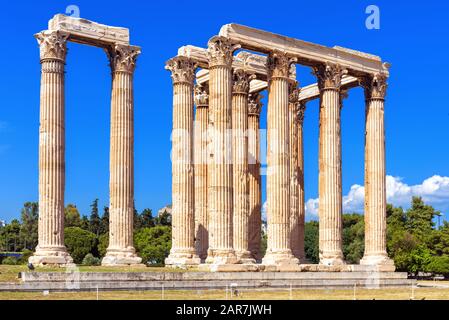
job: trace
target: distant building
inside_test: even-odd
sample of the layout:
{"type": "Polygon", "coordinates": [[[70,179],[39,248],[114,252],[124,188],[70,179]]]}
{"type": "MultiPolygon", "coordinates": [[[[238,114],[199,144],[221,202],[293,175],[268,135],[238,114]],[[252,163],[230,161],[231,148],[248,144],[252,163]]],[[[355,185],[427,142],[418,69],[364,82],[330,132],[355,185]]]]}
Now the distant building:
{"type": "Polygon", "coordinates": [[[165,214],[165,213],[170,215],[171,217],[172,211],[172,205],[168,205],[158,210],[157,216],[159,217],[164,214],[165,214]]]}
{"type": "Polygon", "coordinates": [[[0,227],[4,227],[6,224],[7,223],[3,220],[0,220],[0,227]]]}

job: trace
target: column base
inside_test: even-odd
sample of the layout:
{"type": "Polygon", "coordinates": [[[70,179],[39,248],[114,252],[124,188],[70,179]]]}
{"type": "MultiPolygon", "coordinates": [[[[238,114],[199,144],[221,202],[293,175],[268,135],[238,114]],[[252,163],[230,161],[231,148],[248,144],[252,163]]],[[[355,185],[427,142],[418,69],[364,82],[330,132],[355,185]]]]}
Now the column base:
{"type": "Polygon", "coordinates": [[[382,255],[365,255],[360,261],[360,265],[373,267],[380,270],[377,271],[389,271],[394,272],[395,268],[394,261],[391,259],[386,255],[380,254],[382,255]]]}
{"type": "Polygon", "coordinates": [[[337,265],[344,265],[347,263],[344,261],[343,254],[340,252],[331,253],[333,252],[327,252],[329,253],[320,254],[319,260],[319,264],[324,265],[330,266],[337,265]]]}
{"type": "Polygon", "coordinates": [[[278,266],[284,266],[299,265],[299,259],[298,259],[292,255],[291,250],[284,250],[280,251],[268,251],[262,259],[262,264],[264,265],[271,266],[273,265],[278,266]]]}
{"type": "Polygon", "coordinates": [[[206,259],[206,264],[213,264],[217,265],[228,264],[236,264],[239,262],[234,250],[232,249],[221,250],[213,249],[209,249],[208,253],[208,257],[206,259]]]}
{"type": "Polygon", "coordinates": [[[172,249],[169,255],[165,260],[164,262],[166,266],[176,267],[180,267],[195,266],[200,264],[201,263],[201,259],[197,256],[194,249],[190,250],[190,249],[183,250],[177,249],[179,250],[174,250],[172,249]]]}
{"type": "Polygon", "coordinates": [[[239,264],[252,264],[256,263],[256,261],[252,256],[250,251],[241,250],[243,251],[236,250],[235,253],[239,264]]]}
{"type": "Polygon", "coordinates": [[[33,255],[29,257],[28,262],[36,266],[70,266],[74,265],[73,260],[67,250],[65,246],[55,247],[41,247],[37,246],[36,251],[33,255]]]}
{"type": "Polygon", "coordinates": [[[145,266],[141,263],[143,259],[139,257],[135,254],[135,250],[132,246],[131,248],[121,249],[109,249],[108,247],[105,257],[102,259],[101,264],[103,266],[145,266]]]}

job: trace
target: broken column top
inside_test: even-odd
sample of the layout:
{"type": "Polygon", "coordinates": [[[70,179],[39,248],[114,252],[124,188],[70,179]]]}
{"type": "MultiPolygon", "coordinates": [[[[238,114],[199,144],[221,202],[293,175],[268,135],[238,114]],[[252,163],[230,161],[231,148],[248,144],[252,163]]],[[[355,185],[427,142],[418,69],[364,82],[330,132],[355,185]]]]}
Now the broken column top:
{"type": "Polygon", "coordinates": [[[85,44],[102,47],[106,47],[115,44],[129,45],[129,29],[120,27],[115,27],[97,23],[85,19],[68,16],[61,14],[56,14],[48,23],[48,30],[51,31],[58,31],[57,30],[69,33],[69,40],[80,43],[85,44]]]}

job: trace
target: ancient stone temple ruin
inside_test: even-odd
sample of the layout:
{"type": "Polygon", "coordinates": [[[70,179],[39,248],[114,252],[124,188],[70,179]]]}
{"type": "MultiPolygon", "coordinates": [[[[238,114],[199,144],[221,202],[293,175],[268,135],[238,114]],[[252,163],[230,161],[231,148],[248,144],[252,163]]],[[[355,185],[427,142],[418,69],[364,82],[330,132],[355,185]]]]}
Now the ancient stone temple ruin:
{"type": "Polygon", "coordinates": [[[134,140],[133,117],[133,74],[137,57],[141,48],[129,44],[129,29],[106,26],[82,19],[73,18],[62,15],[57,15],[49,21],[48,29],[35,35],[40,47],[41,75],[39,146],[39,206],[38,245],[34,254],[29,261],[37,265],[53,264],[62,265],[72,263],[72,259],[68,253],[64,244],[64,201],[65,179],[65,129],[64,72],[68,41],[99,47],[105,50],[110,62],[112,77],[110,155],[110,223],[109,244],[106,255],[102,261],[102,265],[122,265],[137,264],[141,262],[141,258],[137,257],[133,245],[133,211],[134,189],[133,144],[134,140]]]}
{"type": "MultiPolygon", "coordinates": [[[[235,24],[227,24],[209,40],[206,48],[183,46],[166,64],[173,81],[172,182],[172,247],[165,265],[176,267],[198,266],[202,270],[219,271],[354,271],[361,270],[394,271],[394,265],[386,253],[386,207],[384,105],[389,66],[376,56],[340,47],[327,47],[235,24]],[[359,265],[346,265],[342,251],[342,188],[340,115],[346,91],[359,85],[365,89],[366,121],[365,146],[365,254],[359,265]],[[311,265],[306,260],[304,250],[304,216],[303,125],[307,102],[319,98],[319,265],[311,265]],[[262,93],[266,89],[268,98],[267,113],[267,251],[261,256],[261,194],[260,115],[262,108],[262,93]],[[296,78],[296,63],[310,67],[317,79],[317,83],[301,88],[296,78]]],[[[41,76],[39,148],[39,243],[29,262],[41,265],[50,264],[65,265],[73,262],[64,245],[65,134],[64,101],[64,70],[68,41],[95,46],[106,50],[112,73],[110,159],[110,223],[109,246],[101,264],[118,266],[141,264],[133,246],[134,155],[133,102],[133,75],[140,48],[129,44],[129,29],[106,26],[82,19],[56,15],[49,23],[48,29],[35,35],[40,46],[41,76]]]]}
{"type": "Polygon", "coordinates": [[[199,265],[203,270],[222,271],[265,270],[286,271],[335,271],[373,270],[382,271],[394,271],[394,264],[386,254],[386,208],[384,107],[389,65],[376,56],[340,47],[327,47],[236,24],[229,24],[222,27],[219,34],[210,38],[206,48],[187,46],[179,47],[178,54],[167,62],[166,67],[171,73],[173,84],[173,100],[172,171],[173,175],[172,248],[165,264],[174,266],[199,265]],[[342,249],[342,187],[340,117],[343,100],[348,90],[361,85],[365,90],[366,117],[365,166],[365,254],[359,265],[345,265],[342,249]],[[304,251],[304,219],[303,124],[307,101],[320,99],[319,123],[319,265],[308,265],[304,251]],[[267,249],[264,257],[260,256],[261,226],[260,128],[261,94],[266,89],[268,95],[267,118],[267,249]],[[297,82],[295,64],[309,65],[318,83],[301,88],[297,82]]]}

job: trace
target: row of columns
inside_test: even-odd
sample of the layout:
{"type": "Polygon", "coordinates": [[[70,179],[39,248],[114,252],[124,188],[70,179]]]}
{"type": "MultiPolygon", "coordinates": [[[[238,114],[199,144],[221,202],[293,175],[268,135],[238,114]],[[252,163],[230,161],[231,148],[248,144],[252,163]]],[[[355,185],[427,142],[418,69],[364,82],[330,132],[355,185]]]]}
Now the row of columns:
{"type": "MultiPolygon", "coordinates": [[[[249,83],[255,77],[244,70],[232,68],[233,52],[239,48],[225,37],[212,37],[208,44],[209,76],[208,87],[197,87],[194,92],[194,73],[196,66],[191,59],[179,56],[170,60],[166,66],[172,73],[174,91],[173,174],[173,244],[166,265],[197,264],[201,261],[212,264],[248,264],[260,260],[261,198],[259,134],[261,105],[259,94],[249,94],[249,83]],[[196,105],[195,131],[193,128],[193,99],[194,94],[196,105]],[[179,125],[179,117],[183,117],[183,126],[179,125]],[[180,98],[180,82],[184,88],[180,98]],[[184,138],[179,140],[177,129],[184,138]]],[[[267,265],[291,265],[305,262],[304,241],[304,220],[305,210],[304,195],[303,124],[305,104],[300,101],[298,84],[289,77],[290,67],[296,60],[282,52],[271,52],[267,59],[268,95],[267,128],[267,251],[261,262],[267,265]]],[[[348,72],[337,64],[325,63],[312,67],[320,89],[319,133],[319,249],[320,265],[344,265],[342,245],[341,107],[345,93],[341,86],[342,77],[348,72]]],[[[360,84],[365,88],[366,106],[365,184],[366,188],[365,206],[366,238],[365,253],[360,264],[392,264],[386,252],[385,152],[383,108],[387,79],[381,75],[360,77],[360,84]]]]}
{"type": "MultiPolygon", "coordinates": [[[[36,35],[40,48],[41,74],[39,147],[39,202],[38,243],[34,255],[28,260],[36,265],[56,264],[60,265],[69,264],[73,262],[64,245],[64,200],[65,178],[65,117],[64,72],[69,34],[59,31],[44,31],[36,35]]],[[[133,242],[134,160],[133,145],[134,141],[133,96],[133,76],[137,55],[141,52],[138,47],[117,44],[107,48],[112,74],[110,162],[110,223],[109,244],[106,255],[102,261],[102,265],[123,265],[138,264],[142,261],[135,253],[133,242]]]]}

